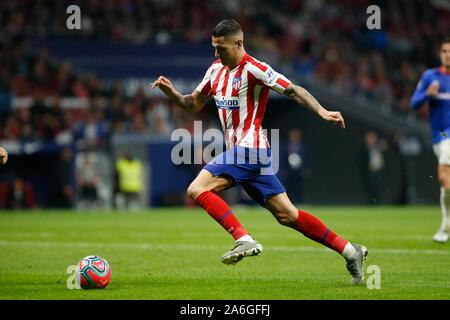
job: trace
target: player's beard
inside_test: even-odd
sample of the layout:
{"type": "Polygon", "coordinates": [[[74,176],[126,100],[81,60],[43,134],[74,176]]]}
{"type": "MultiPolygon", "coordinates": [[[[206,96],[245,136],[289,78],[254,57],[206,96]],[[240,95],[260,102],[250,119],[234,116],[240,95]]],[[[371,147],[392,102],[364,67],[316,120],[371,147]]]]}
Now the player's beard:
{"type": "Polygon", "coordinates": [[[224,58],[220,58],[221,63],[225,66],[227,65],[227,60],[224,58]]]}

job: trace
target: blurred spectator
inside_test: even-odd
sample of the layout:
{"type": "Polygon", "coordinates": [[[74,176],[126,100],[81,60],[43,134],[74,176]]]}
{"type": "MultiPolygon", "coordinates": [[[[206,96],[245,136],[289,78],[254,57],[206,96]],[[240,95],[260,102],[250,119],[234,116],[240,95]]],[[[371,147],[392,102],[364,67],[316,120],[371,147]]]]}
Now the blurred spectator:
{"type": "Polygon", "coordinates": [[[141,161],[132,157],[130,153],[126,151],[116,160],[116,207],[121,210],[128,209],[135,210],[140,208],[140,196],[143,190],[143,186],[142,182],[143,176],[143,165],[141,161]]]}
{"type": "Polygon", "coordinates": [[[361,151],[360,159],[363,182],[366,194],[366,202],[372,204],[378,204],[381,200],[381,192],[383,185],[383,178],[385,166],[384,153],[387,147],[387,141],[379,138],[377,133],[373,131],[369,131],[365,133],[364,141],[364,145],[361,151]]]}
{"type": "Polygon", "coordinates": [[[14,209],[14,210],[21,209],[30,209],[35,207],[34,194],[33,188],[31,183],[24,181],[21,177],[16,176],[8,187],[7,208],[14,209]]]}
{"type": "Polygon", "coordinates": [[[84,150],[96,150],[108,147],[109,139],[109,125],[105,120],[103,111],[99,109],[95,109],[93,110],[89,110],[87,113],[85,122],[78,122],[74,127],[74,138],[77,143],[78,147],[84,150]]]}
{"type": "MultiPolygon", "coordinates": [[[[73,164],[72,163],[72,150],[68,147],[63,147],[60,153],[60,157],[56,161],[54,168],[51,174],[50,194],[51,200],[51,206],[58,208],[69,208],[73,207],[74,202],[75,198],[75,193],[71,178],[73,170],[72,169],[73,164]]],[[[88,193],[93,191],[88,191],[88,193]]]]}
{"type": "Polygon", "coordinates": [[[99,179],[97,175],[97,171],[91,155],[89,152],[83,152],[78,155],[76,161],[76,179],[78,198],[78,206],[80,209],[89,208],[93,208],[98,207],[99,203],[98,190],[98,183],[99,179]]]}
{"type": "Polygon", "coordinates": [[[395,149],[398,154],[400,162],[400,185],[399,192],[393,202],[397,204],[408,204],[421,201],[419,193],[416,186],[418,158],[422,153],[422,146],[418,138],[412,135],[402,132],[397,132],[394,136],[394,140],[393,142],[395,149]]]}
{"type": "Polygon", "coordinates": [[[146,114],[147,120],[150,125],[151,131],[156,134],[161,135],[169,135],[174,128],[174,126],[170,118],[170,113],[169,102],[165,99],[155,99],[154,102],[149,104],[147,108],[146,114]]]}
{"type": "Polygon", "coordinates": [[[286,145],[287,156],[286,154],[287,163],[286,170],[283,175],[290,199],[295,203],[302,203],[304,200],[303,187],[305,179],[309,176],[309,168],[306,156],[306,152],[303,137],[303,132],[297,128],[291,128],[288,133],[288,139],[286,145]]]}

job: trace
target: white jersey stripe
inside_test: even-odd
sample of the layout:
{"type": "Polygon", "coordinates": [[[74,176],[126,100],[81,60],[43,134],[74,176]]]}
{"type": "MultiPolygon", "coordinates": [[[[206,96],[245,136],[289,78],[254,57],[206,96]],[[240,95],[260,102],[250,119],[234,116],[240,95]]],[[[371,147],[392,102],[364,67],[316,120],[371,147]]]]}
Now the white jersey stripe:
{"type": "Polygon", "coordinates": [[[255,104],[254,112],[252,118],[251,124],[252,131],[251,129],[252,142],[253,148],[258,148],[259,146],[257,143],[257,136],[260,132],[256,132],[255,120],[259,106],[259,101],[261,89],[261,86],[257,85],[254,88],[254,106],[255,104]]]}
{"type": "MultiPolygon", "coordinates": [[[[236,135],[238,140],[237,139],[238,144],[239,142],[243,145],[247,146],[247,145],[246,141],[244,136],[243,138],[244,123],[248,113],[248,108],[246,107],[241,107],[239,110],[239,123],[236,135]],[[242,137],[241,141],[239,141],[239,137],[242,137]]],[[[246,90],[240,90],[239,93],[239,100],[242,105],[243,106],[247,106],[247,94],[246,90]]],[[[242,84],[243,88],[248,86],[248,79],[247,77],[243,77],[241,86],[242,84]]],[[[242,73],[246,72],[245,67],[242,73]]]]}

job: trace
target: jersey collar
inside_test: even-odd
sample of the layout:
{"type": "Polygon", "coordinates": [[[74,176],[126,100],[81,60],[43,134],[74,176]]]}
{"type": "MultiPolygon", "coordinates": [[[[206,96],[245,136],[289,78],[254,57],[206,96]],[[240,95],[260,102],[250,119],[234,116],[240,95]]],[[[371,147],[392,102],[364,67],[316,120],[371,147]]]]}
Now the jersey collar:
{"type": "Polygon", "coordinates": [[[450,71],[446,71],[444,67],[445,66],[440,66],[438,69],[440,73],[441,73],[445,75],[450,75],[450,71]]]}
{"type": "Polygon", "coordinates": [[[228,71],[231,72],[235,70],[241,66],[246,63],[250,56],[246,53],[237,66],[231,70],[228,71]]]}

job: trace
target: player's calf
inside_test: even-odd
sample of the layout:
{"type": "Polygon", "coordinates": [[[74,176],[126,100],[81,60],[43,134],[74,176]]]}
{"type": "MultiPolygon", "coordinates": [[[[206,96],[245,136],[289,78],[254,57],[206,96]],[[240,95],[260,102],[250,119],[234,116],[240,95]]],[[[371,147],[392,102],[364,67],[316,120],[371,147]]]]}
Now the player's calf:
{"type": "Polygon", "coordinates": [[[221,191],[229,187],[233,184],[232,180],[228,178],[220,176],[214,176],[208,171],[203,169],[189,186],[187,190],[187,195],[195,201],[199,195],[203,193],[208,191],[217,192],[221,191]]]}
{"type": "Polygon", "coordinates": [[[298,211],[296,207],[292,204],[288,197],[286,193],[283,193],[269,198],[266,203],[266,209],[269,210],[276,219],[278,223],[284,226],[290,227],[295,229],[297,224],[298,215],[298,211]]]}
{"type": "Polygon", "coordinates": [[[287,227],[294,228],[294,230],[297,223],[297,216],[290,212],[277,212],[273,214],[279,224],[280,224],[287,227]]]}

